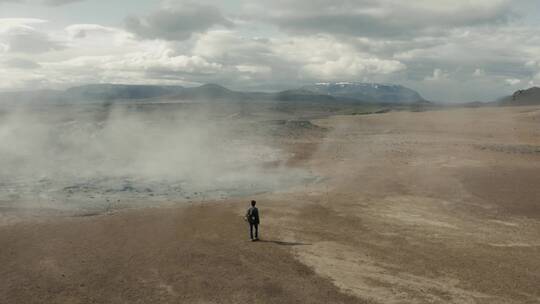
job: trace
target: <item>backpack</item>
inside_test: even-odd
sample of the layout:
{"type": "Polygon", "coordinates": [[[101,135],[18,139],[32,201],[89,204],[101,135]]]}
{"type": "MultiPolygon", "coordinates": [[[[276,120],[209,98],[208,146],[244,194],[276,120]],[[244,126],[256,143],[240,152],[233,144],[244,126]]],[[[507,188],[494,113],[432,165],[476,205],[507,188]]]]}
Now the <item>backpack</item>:
{"type": "Polygon", "coordinates": [[[247,219],[250,224],[252,224],[256,222],[256,219],[254,215],[253,214],[254,209],[255,211],[254,207],[251,207],[248,211],[247,215],[247,219]]]}

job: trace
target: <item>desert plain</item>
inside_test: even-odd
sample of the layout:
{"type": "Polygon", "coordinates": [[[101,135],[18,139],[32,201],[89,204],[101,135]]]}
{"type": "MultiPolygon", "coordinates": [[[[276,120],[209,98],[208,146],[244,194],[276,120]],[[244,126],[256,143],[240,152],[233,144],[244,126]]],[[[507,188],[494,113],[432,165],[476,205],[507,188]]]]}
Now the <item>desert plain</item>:
{"type": "MultiPolygon", "coordinates": [[[[265,171],[278,172],[271,188],[264,187],[265,179],[256,181],[256,191],[167,199],[166,191],[160,194],[164,199],[156,203],[81,212],[29,204],[23,209],[9,203],[6,195],[0,214],[0,303],[490,303],[540,303],[540,106],[429,109],[425,111],[391,111],[387,113],[317,112],[300,114],[284,109],[272,112],[249,109],[240,113],[221,113],[225,119],[248,123],[271,122],[272,130],[255,134],[281,153],[264,163],[263,170],[251,171],[249,179],[235,179],[245,186],[252,177],[265,171]],[[260,242],[250,242],[243,216],[251,199],[257,200],[261,215],[260,242]]],[[[132,194],[124,200],[145,200],[132,194]]],[[[94,201],[103,199],[107,196],[92,196],[94,201]]]]}

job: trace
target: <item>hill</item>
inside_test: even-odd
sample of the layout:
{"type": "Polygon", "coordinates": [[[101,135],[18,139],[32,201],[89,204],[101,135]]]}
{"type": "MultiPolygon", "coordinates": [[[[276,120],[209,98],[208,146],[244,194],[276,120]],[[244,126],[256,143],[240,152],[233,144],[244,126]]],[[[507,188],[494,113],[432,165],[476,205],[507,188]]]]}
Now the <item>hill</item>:
{"type": "Polygon", "coordinates": [[[533,87],[525,90],[519,90],[514,93],[510,96],[504,98],[500,100],[500,105],[540,105],[540,87],[533,87]]]}

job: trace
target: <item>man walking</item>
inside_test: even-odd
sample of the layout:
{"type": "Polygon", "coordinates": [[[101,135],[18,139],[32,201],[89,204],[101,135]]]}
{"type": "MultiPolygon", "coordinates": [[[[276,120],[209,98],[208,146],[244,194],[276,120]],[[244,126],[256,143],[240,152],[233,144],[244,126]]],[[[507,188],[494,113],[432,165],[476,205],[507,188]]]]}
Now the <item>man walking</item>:
{"type": "Polygon", "coordinates": [[[258,208],[255,207],[257,201],[253,200],[251,202],[251,206],[247,211],[245,218],[248,222],[250,226],[250,237],[252,241],[258,241],[258,226],[260,222],[258,208]],[[254,232],[255,229],[255,234],[254,232]]]}

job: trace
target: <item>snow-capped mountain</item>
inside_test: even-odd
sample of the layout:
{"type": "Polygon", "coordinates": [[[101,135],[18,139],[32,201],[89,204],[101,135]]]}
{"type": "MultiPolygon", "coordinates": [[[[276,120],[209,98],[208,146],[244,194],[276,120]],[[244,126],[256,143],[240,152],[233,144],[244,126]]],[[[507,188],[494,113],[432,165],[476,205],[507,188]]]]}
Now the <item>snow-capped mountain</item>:
{"type": "Polygon", "coordinates": [[[336,82],[334,83],[319,83],[302,87],[302,89],[310,91],[319,94],[324,94],[336,97],[342,97],[371,102],[394,103],[409,103],[424,102],[425,100],[418,92],[400,85],[389,84],[367,83],[345,82],[336,82]]]}

